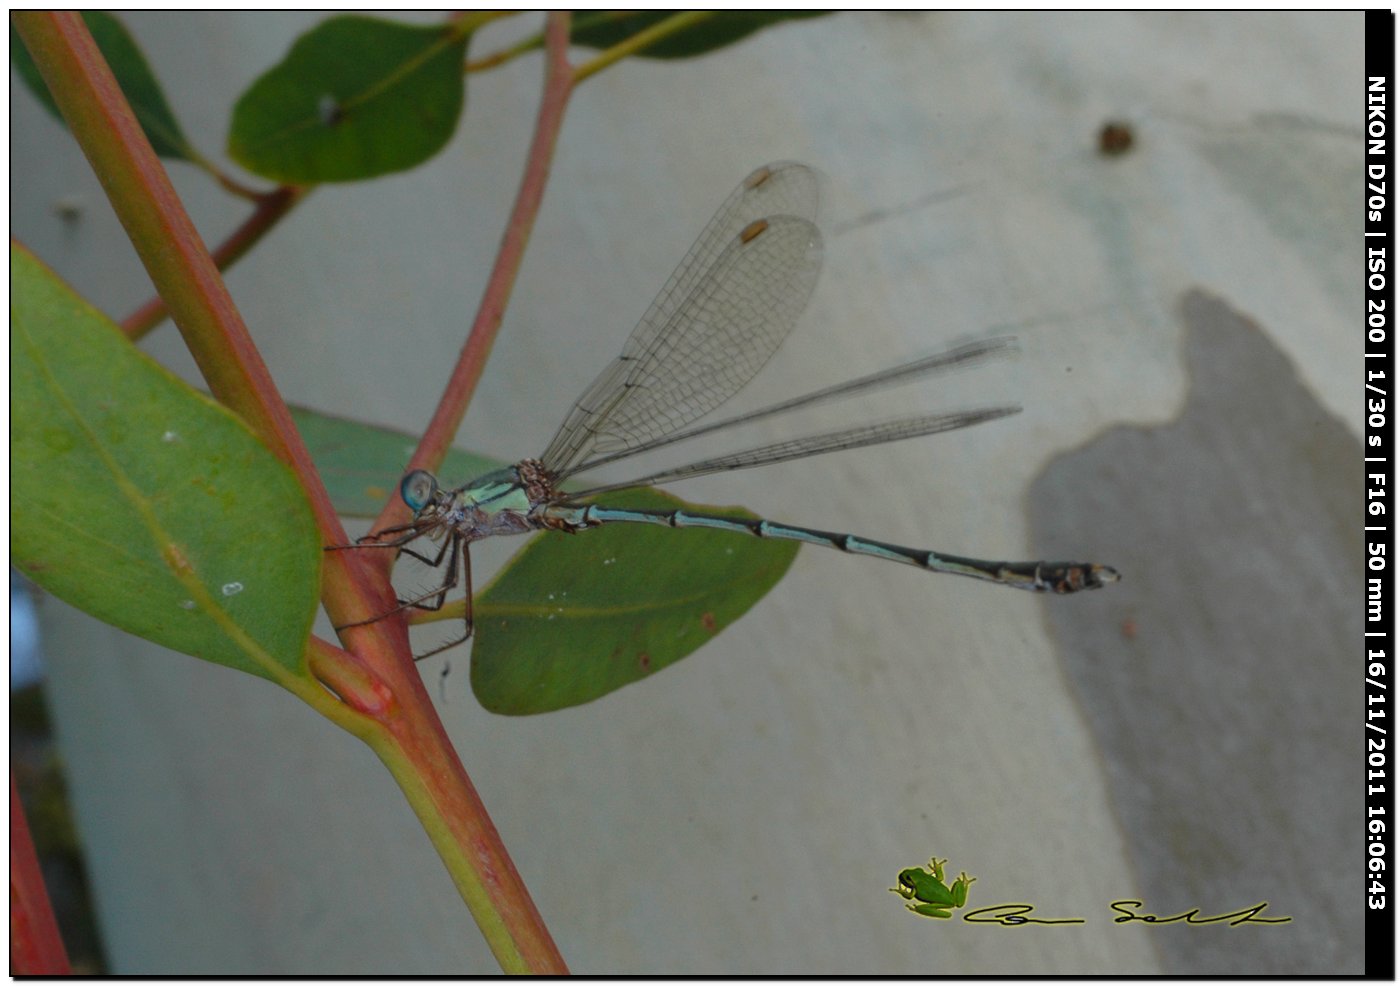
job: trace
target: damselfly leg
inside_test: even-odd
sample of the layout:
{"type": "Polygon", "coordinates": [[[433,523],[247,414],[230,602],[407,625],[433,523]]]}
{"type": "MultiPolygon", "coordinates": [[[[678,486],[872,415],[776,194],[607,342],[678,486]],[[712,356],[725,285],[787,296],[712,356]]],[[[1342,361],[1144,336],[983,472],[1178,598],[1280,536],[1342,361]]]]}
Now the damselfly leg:
{"type": "Polygon", "coordinates": [[[447,533],[435,556],[431,558],[407,546],[432,532],[433,528],[406,523],[364,536],[352,544],[328,546],[326,550],[343,550],[359,548],[395,548],[434,569],[442,568],[446,557],[442,581],[437,587],[406,599],[401,598],[394,608],[370,618],[335,626],[336,631],[375,622],[408,609],[437,612],[445,605],[448,595],[459,585],[459,574],[465,577],[465,625],[464,634],[414,658],[419,660],[455,646],[470,638],[473,628],[470,555],[464,537],[454,530],[447,533]],[[402,535],[387,541],[377,540],[387,534],[402,535]]]}

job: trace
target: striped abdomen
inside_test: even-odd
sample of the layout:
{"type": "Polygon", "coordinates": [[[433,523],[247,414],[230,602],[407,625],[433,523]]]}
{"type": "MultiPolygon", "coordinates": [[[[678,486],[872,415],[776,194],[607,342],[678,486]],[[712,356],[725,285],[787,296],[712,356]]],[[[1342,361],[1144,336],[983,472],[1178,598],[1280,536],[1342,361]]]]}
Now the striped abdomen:
{"type": "Polygon", "coordinates": [[[553,505],[545,508],[544,514],[566,528],[581,529],[608,523],[642,523],[679,528],[708,528],[752,535],[758,537],[792,540],[916,566],[930,571],[961,575],[1032,591],[1048,591],[1063,594],[1099,587],[1118,580],[1119,574],[1108,566],[1074,562],[1022,562],[988,561],[943,554],[866,539],[859,536],[792,526],[767,520],[731,518],[680,511],[645,511],[591,505],[584,507],[553,505]]]}

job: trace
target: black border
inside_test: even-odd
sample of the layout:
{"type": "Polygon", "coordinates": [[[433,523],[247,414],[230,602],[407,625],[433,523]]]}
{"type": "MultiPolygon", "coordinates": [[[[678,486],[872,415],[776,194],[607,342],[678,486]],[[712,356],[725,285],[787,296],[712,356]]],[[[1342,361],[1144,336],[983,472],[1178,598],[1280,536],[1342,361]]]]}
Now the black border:
{"type": "Polygon", "coordinates": [[[1391,711],[1393,637],[1390,612],[1394,585],[1391,570],[1395,565],[1392,515],[1397,508],[1393,481],[1394,297],[1393,221],[1389,198],[1396,179],[1391,131],[1395,17],[1389,10],[1366,10],[1365,31],[1363,195],[1364,225],[1363,405],[1365,445],[1364,559],[1366,590],[1363,648],[1366,818],[1364,839],[1366,977],[1394,979],[1395,836],[1397,823],[1390,763],[1395,751],[1391,711]]]}

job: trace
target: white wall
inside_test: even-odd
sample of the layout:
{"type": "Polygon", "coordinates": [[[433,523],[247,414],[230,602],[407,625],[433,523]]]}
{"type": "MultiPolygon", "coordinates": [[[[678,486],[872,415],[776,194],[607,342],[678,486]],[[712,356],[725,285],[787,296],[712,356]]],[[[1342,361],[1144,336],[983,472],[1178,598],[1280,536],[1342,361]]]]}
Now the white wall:
{"type": "MultiPolygon", "coordinates": [[[[1360,898],[1308,922],[1324,860],[1356,861],[1345,846],[1288,834],[1259,864],[1294,872],[1297,884],[1261,888],[1232,852],[1211,854],[1236,811],[1232,774],[1263,772],[1265,788],[1308,790],[1308,779],[1267,773],[1269,743],[1305,743],[1299,762],[1327,770],[1335,730],[1280,731],[1300,711],[1286,693],[1259,709],[1261,750],[1231,747],[1232,719],[1214,724],[1201,750],[1182,741],[1219,672],[1286,678],[1311,652],[1251,653],[1252,586],[1203,597],[1162,571],[1193,571],[1233,534],[1258,547],[1257,579],[1305,611],[1311,600],[1269,561],[1298,537],[1322,558],[1346,539],[1274,526],[1271,490],[1259,491],[1256,527],[1141,535],[1221,474],[1243,482],[1258,463],[1227,457],[1210,440],[1231,430],[1230,407],[1179,443],[1181,485],[1142,482],[1136,458],[1187,411],[1202,323],[1245,333],[1289,370],[1244,383],[1239,401],[1286,375],[1316,418],[1354,436],[1360,272],[1348,263],[1360,162],[1360,14],[846,14],[766,31],[715,55],[682,63],[629,62],[583,85],[569,112],[546,201],[501,336],[458,443],[505,459],[538,453],[573,398],[618,347],[714,207],[752,166],[783,157],[814,163],[829,177],[827,267],[807,317],[761,382],[784,396],[1024,323],[1019,361],[854,408],[851,416],[1011,399],[1023,415],[949,436],[696,481],[676,491],[694,501],[741,504],[777,519],[990,558],[1086,557],[1123,567],[1124,583],[1088,597],[1045,599],[810,548],[756,610],[680,666],[581,709],[518,721],[490,716],[472,701],[462,652],[441,714],[570,967],[578,973],[1140,973],[1211,970],[1288,971],[1354,971],[1360,898]],[[1087,916],[1076,928],[1000,929],[914,918],[885,887],[934,852],[976,875],[971,902],[1033,901],[1045,916],[1087,916]],[[1110,922],[1109,900],[1137,896],[1171,907],[1160,873],[1177,874],[1189,905],[1223,912],[1268,896],[1293,925],[1237,929],[1202,970],[1205,928],[1182,940],[1110,922]],[[1235,769],[1199,780],[1199,827],[1158,832],[1128,823],[1161,792],[1213,757],[1235,769]],[[1132,122],[1138,146],[1118,160],[1097,154],[1096,131],[1110,117],[1132,122]],[[1123,694],[1156,725],[1141,749],[1121,730],[1123,694]],[[1181,299],[1195,289],[1224,303],[1193,320],[1181,299]],[[1129,450],[1115,459],[1095,451],[1112,429],[1129,450]],[[1123,692],[1090,687],[1110,667],[1123,692]],[[1171,632],[1203,627],[1187,653],[1171,632]]],[[[114,971],[126,973],[481,973],[496,967],[410,812],[370,753],[269,686],[125,637],[43,600],[55,707],[114,971]]],[[[467,116],[447,151],[419,171],[318,192],[228,277],[233,294],[288,400],[410,430],[425,424],[482,288],[525,153],[542,73],[537,55],[469,80],[467,116]]],[[[149,286],[73,144],[22,90],[12,96],[12,231],[91,299],[119,317],[144,298],[149,286]],[[72,223],[52,211],[65,197],[83,206],[72,223]]],[[[319,15],[144,13],[127,17],[195,143],[218,154],[233,99],[319,15]]],[[[179,165],[173,175],[202,231],[216,242],[240,220],[242,207],[179,165]]],[[[169,325],[142,344],[171,366],[192,369],[169,325]]],[[[507,541],[476,551],[478,584],[518,546],[507,541]]],[[[493,50],[526,24],[483,31],[472,54],[493,50]]],[[[1327,493],[1344,480],[1323,469],[1292,480],[1327,493]]],[[[1274,456],[1273,436],[1239,455],[1274,456]]]]}

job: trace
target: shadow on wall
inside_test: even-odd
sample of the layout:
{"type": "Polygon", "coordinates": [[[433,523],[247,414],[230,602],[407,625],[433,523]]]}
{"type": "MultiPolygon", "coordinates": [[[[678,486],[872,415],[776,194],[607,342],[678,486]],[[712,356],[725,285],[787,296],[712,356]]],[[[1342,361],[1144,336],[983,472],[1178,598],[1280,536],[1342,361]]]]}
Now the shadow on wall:
{"type": "Polygon", "coordinates": [[[1119,568],[1124,581],[1085,607],[1045,607],[1046,618],[1107,768],[1110,790],[1135,864],[1145,911],[1167,916],[1198,906],[1203,917],[1269,902],[1265,916],[1292,916],[1288,924],[1190,927],[1180,923],[1151,930],[1168,974],[1360,974],[1364,969],[1363,900],[1355,881],[1327,876],[1356,871],[1355,837],[1363,828],[1363,775],[1357,764],[1360,705],[1354,646],[1362,639],[1362,453],[1358,438],[1314,399],[1287,358],[1257,325],[1216,298],[1191,291],[1180,304],[1190,394],[1180,418],[1159,427],[1120,427],[1053,463],[1032,487],[1029,499],[1036,556],[1068,542],[1119,568]],[[1087,497],[1085,476],[1101,477],[1087,497]]]}

